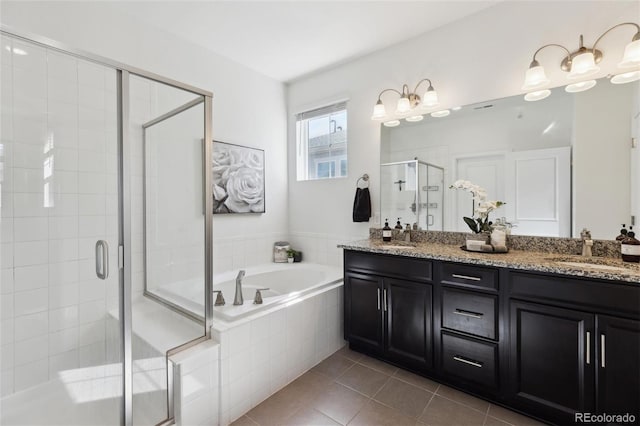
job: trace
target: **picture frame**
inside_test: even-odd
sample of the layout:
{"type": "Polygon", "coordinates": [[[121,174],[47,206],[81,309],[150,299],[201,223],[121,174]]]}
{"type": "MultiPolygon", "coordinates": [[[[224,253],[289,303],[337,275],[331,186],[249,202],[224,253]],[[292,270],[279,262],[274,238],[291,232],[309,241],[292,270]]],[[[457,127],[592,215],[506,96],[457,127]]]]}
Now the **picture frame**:
{"type": "Polygon", "coordinates": [[[213,214],[265,213],[265,150],[213,140],[212,145],[212,160],[213,214]]]}

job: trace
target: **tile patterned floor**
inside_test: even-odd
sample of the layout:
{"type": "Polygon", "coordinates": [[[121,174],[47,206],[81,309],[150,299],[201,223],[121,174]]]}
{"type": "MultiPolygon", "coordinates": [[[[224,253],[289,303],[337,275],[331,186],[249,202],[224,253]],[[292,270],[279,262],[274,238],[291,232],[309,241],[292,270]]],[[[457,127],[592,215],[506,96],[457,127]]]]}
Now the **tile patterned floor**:
{"type": "Polygon", "coordinates": [[[540,425],[537,421],[438,383],[350,350],[346,346],[328,358],[238,419],[232,426],[311,425],[361,425],[366,426],[381,425],[398,426],[411,425],[444,426],[448,425],[491,426],[517,426],[540,425]]]}

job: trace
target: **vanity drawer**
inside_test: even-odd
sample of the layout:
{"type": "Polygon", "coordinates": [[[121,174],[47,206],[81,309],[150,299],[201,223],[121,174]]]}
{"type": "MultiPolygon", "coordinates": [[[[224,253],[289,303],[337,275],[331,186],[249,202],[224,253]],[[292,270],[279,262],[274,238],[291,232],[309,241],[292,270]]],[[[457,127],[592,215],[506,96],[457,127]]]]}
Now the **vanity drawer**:
{"type": "Polygon", "coordinates": [[[441,280],[443,283],[460,285],[468,287],[474,287],[486,289],[498,289],[498,272],[496,269],[472,265],[466,265],[443,262],[441,268],[441,280]]]}
{"type": "Polygon", "coordinates": [[[442,360],[443,372],[448,376],[453,376],[484,387],[497,388],[497,370],[496,366],[497,354],[497,344],[483,342],[470,338],[456,336],[443,332],[442,335],[442,360]]]}
{"type": "Polygon", "coordinates": [[[345,270],[368,273],[373,273],[377,275],[395,277],[416,281],[432,281],[432,262],[428,260],[410,258],[393,255],[386,255],[366,253],[346,250],[344,254],[344,266],[345,270]]]}
{"type": "Polygon", "coordinates": [[[496,314],[497,296],[449,288],[444,288],[442,295],[442,323],[443,327],[495,340],[497,335],[497,321],[496,314]]]}

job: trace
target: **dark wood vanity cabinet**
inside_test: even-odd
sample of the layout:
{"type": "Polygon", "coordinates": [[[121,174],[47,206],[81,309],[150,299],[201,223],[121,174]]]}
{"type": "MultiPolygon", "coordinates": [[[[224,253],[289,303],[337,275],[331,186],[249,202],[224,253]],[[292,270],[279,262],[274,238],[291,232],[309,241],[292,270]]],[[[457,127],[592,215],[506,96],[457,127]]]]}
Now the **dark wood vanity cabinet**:
{"type": "Polygon", "coordinates": [[[635,415],[635,424],[640,424],[640,284],[598,280],[541,273],[345,250],[345,338],[353,348],[548,422],[559,424],[575,424],[575,413],[621,415],[628,413],[635,415]]]}
{"type": "Polygon", "coordinates": [[[429,369],[432,364],[432,305],[431,262],[411,259],[386,259],[382,256],[365,259],[359,254],[344,256],[350,266],[345,273],[345,328],[345,338],[354,347],[373,355],[419,370],[429,369]],[[413,277],[416,281],[396,278],[406,272],[407,268],[414,271],[413,277]],[[374,260],[370,264],[361,260],[374,260]]]}
{"type": "Polygon", "coordinates": [[[635,424],[640,424],[640,293],[639,285],[516,272],[509,273],[510,336],[509,387],[506,395],[509,403],[521,410],[559,424],[575,423],[575,413],[622,415],[628,413],[635,416],[635,424]]]}

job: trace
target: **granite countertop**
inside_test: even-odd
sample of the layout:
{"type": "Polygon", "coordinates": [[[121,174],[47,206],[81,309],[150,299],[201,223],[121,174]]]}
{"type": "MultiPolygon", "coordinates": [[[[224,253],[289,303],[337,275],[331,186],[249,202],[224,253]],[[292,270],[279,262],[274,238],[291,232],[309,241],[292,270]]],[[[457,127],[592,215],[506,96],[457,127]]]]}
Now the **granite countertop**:
{"type": "Polygon", "coordinates": [[[519,250],[511,250],[507,253],[480,253],[463,251],[458,245],[435,243],[405,243],[401,241],[384,242],[375,240],[361,240],[338,245],[338,247],[349,250],[448,261],[532,271],[554,273],[572,276],[640,283],[640,264],[625,262],[618,258],[606,257],[595,257],[587,258],[582,256],[519,250]]]}

